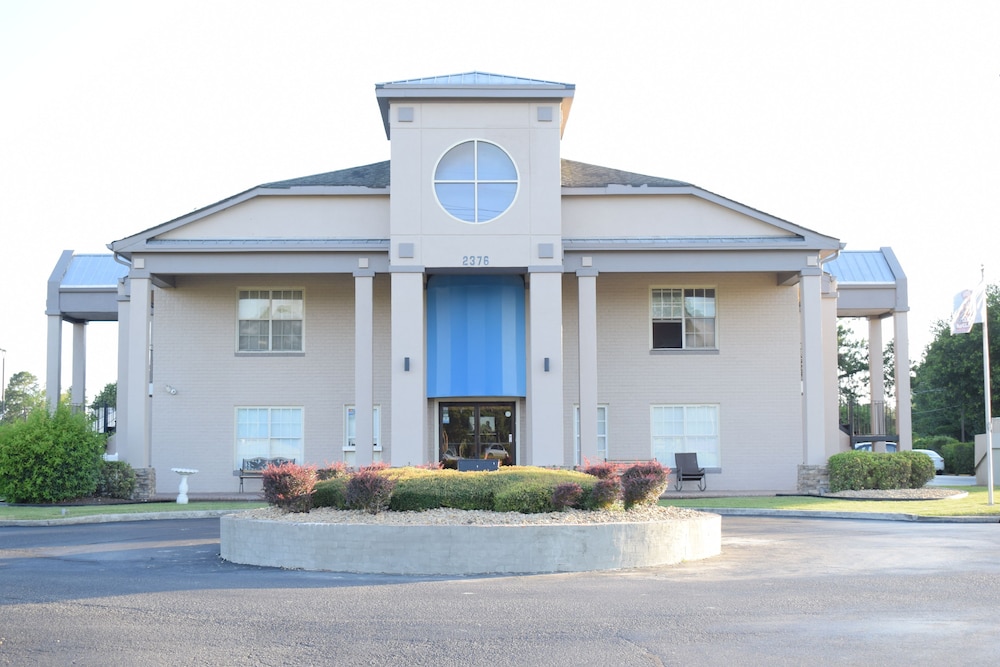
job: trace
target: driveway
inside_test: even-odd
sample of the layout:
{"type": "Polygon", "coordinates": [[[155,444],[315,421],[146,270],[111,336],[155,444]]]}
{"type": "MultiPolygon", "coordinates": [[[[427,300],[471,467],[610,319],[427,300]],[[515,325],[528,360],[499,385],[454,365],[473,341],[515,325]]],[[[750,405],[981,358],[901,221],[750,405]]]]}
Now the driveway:
{"type": "Polygon", "coordinates": [[[218,519],[171,520],[70,526],[0,528],[0,664],[23,665],[453,665],[891,665],[992,664],[1000,650],[995,614],[1000,592],[1000,528],[995,524],[934,524],[821,519],[723,517],[723,555],[708,560],[643,570],[532,576],[464,578],[369,576],[282,570],[233,565],[218,559],[218,519]]]}

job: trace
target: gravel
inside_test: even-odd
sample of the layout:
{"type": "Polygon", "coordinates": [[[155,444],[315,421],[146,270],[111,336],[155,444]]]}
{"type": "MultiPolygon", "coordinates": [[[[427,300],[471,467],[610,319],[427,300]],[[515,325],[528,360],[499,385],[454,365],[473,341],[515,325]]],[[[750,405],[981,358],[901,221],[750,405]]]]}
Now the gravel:
{"type": "Polygon", "coordinates": [[[305,523],[322,523],[392,525],[499,525],[594,524],[661,521],[690,519],[705,513],[682,508],[655,506],[634,507],[628,510],[618,509],[587,511],[571,509],[561,512],[530,514],[440,508],[418,512],[414,511],[400,512],[388,511],[373,515],[362,511],[316,508],[307,513],[286,513],[274,507],[263,508],[241,512],[239,518],[305,523]]]}

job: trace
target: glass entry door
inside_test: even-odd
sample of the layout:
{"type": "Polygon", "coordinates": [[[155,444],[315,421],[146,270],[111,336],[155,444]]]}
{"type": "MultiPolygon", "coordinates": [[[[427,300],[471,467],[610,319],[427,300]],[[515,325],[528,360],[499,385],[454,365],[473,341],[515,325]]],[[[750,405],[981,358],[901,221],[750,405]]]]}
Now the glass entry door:
{"type": "Polygon", "coordinates": [[[469,403],[443,402],[439,404],[439,460],[447,467],[456,467],[458,459],[499,459],[502,466],[516,464],[516,450],[514,438],[515,424],[515,403],[509,402],[469,403]]]}

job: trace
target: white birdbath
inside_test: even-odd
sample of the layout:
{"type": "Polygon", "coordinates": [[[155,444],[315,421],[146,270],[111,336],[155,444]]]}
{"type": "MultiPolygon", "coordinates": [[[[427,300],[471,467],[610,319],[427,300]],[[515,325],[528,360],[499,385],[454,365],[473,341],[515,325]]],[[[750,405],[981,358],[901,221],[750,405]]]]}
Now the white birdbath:
{"type": "Polygon", "coordinates": [[[178,468],[172,468],[172,471],[180,475],[181,479],[179,487],[179,493],[176,502],[179,504],[188,504],[188,499],[187,493],[188,489],[188,476],[198,473],[198,469],[178,468]]]}

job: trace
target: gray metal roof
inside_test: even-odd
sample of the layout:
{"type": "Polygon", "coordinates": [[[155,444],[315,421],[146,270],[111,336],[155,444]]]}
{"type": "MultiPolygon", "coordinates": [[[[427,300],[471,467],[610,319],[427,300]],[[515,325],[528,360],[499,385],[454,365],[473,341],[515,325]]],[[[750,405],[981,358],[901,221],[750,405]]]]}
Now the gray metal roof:
{"type": "MultiPolygon", "coordinates": [[[[563,159],[561,163],[561,178],[563,187],[578,188],[600,188],[615,185],[638,187],[685,187],[691,185],[682,181],[646,175],[563,159]]],[[[387,188],[390,184],[390,161],[384,161],[367,165],[264,184],[259,187],[271,189],[285,189],[295,187],[322,186],[335,187],[352,186],[374,188],[387,188]]]]}
{"type": "Polygon", "coordinates": [[[540,86],[573,87],[573,85],[551,81],[496,74],[477,71],[472,72],[416,78],[376,84],[377,88],[389,86],[478,86],[540,86]]]}
{"type": "Polygon", "coordinates": [[[114,260],[113,255],[105,254],[75,254],[60,281],[60,288],[111,288],[116,289],[120,278],[124,277],[128,271],[128,267],[114,260]]]}
{"type": "Polygon", "coordinates": [[[836,277],[839,285],[856,284],[893,284],[896,280],[888,261],[882,251],[842,251],[836,258],[824,264],[825,271],[836,277]]]}
{"type": "Polygon", "coordinates": [[[333,187],[348,186],[375,188],[388,188],[390,183],[390,161],[376,163],[308,176],[269,183],[259,186],[263,188],[284,188],[308,186],[329,186],[333,187]]]}

